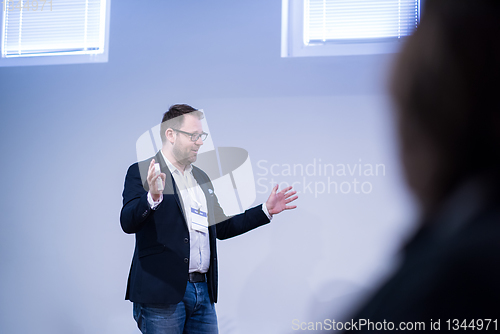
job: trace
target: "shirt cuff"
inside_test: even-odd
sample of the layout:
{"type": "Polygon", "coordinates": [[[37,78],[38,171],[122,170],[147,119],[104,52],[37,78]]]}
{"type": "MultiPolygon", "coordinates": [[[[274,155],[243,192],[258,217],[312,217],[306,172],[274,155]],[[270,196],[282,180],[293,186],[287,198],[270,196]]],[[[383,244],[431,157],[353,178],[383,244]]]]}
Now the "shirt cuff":
{"type": "Polygon", "coordinates": [[[272,215],[269,212],[267,208],[267,207],[266,203],[263,203],[262,205],[262,209],[263,211],[271,222],[272,219],[272,215]]]}
{"type": "Polygon", "coordinates": [[[157,210],[156,209],[161,202],[162,202],[163,198],[163,194],[160,194],[160,197],[158,201],[154,201],[150,192],[148,192],[147,197],[147,199],[151,209],[153,210],[157,210]]]}

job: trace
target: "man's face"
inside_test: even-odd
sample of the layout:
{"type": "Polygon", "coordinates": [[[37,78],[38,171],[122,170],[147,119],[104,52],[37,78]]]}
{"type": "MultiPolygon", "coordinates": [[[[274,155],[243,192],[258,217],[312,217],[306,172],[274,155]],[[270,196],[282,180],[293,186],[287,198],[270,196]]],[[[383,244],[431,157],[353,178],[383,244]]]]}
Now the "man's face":
{"type": "MultiPolygon", "coordinates": [[[[175,133],[175,140],[173,144],[173,154],[176,160],[182,165],[186,166],[196,161],[197,157],[198,151],[203,142],[200,137],[196,142],[191,141],[191,136],[183,133],[174,131],[175,133]]],[[[202,125],[201,121],[195,116],[188,114],[184,116],[184,121],[181,127],[177,129],[188,133],[193,133],[200,134],[203,132],[202,125]]]]}

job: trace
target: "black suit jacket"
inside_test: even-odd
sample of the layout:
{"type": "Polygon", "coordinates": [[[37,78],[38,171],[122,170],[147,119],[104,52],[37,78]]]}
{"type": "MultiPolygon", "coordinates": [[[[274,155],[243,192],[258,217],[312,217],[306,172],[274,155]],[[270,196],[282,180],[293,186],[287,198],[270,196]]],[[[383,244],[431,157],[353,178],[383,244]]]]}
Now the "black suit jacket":
{"type": "MultiPolygon", "coordinates": [[[[123,196],[123,205],[120,217],[121,226],[125,233],[135,233],[136,243],[127,285],[126,299],[140,303],[163,304],[174,304],[180,302],[183,298],[188,278],[190,251],[189,233],[183,212],[182,203],[174,180],[160,152],[154,157],[156,162],[160,163],[161,171],[167,175],[163,200],[155,210],[151,210],[147,199],[148,187],[146,175],[152,158],[130,166],[126,175],[123,196]]],[[[210,255],[210,264],[207,278],[210,298],[212,302],[217,302],[217,260],[216,239],[224,239],[236,236],[269,222],[260,205],[241,214],[231,217],[226,217],[219,204],[211,182],[207,174],[193,165],[193,175],[204,192],[207,201],[209,229],[210,255]]]]}
{"type": "MultiPolygon", "coordinates": [[[[498,319],[500,314],[500,203],[498,182],[490,179],[467,182],[443,205],[440,212],[426,221],[404,249],[403,260],[399,269],[389,280],[353,318],[369,320],[373,323],[393,322],[396,330],[402,322],[420,322],[424,324],[426,332],[437,331],[437,327],[431,330],[431,321],[435,324],[439,321],[441,331],[459,332],[464,331],[464,327],[456,326],[456,318],[461,326],[466,319],[467,326],[471,325],[471,320],[485,319],[498,319]]],[[[366,327],[358,328],[359,332],[385,332],[366,327]]],[[[489,330],[494,329],[495,325],[491,322],[489,330]]],[[[500,324],[497,320],[496,328],[500,330],[500,324]]],[[[468,327],[467,331],[473,331],[472,327],[468,327]]],[[[479,323],[475,322],[476,330],[479,323]]],[[[485,321],[483,330],[487,327],[485,321]]]]}

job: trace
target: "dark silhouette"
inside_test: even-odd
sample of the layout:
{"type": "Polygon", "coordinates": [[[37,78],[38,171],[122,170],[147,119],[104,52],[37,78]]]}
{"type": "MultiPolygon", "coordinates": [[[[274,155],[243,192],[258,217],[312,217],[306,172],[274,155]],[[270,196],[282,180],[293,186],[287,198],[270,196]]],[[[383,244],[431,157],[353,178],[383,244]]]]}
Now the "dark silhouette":
{"type": "Polygon", "coordinates": [[[402,326],[428,331],[471,331],[480,329],[499,330],[500,323],[500,257],[500,0],[427,0],[418,30],[408,39],[397,61],[392,79],[391,89],[396,104],[401,156],[408,184],[421,206],[421,222],[417,232],[402,250],[403,260],[396,272],[352,319],[357,320],[364,319],[365,326],[357,326],[357,332],[388,332],[393,324],[396,331],[403,322],[413,322],[402,326]]]}

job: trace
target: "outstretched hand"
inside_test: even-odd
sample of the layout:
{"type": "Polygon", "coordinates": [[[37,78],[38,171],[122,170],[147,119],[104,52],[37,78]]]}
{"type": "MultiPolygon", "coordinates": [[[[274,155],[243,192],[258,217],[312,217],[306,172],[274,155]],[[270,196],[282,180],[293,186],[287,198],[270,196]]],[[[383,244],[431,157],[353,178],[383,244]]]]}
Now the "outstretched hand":
{"type": "Polygon", "coordinates": [[[292,188],[292,186],[287,187],[279,192],[277,192],[278,188],[277,184],[273,189],[266,203],[268,211],[271,215],[277,214],[285,210],[295,209],[298,206],[294,205],[286,205],[297,199],[296,191],[290,191],[292,188]]]}

